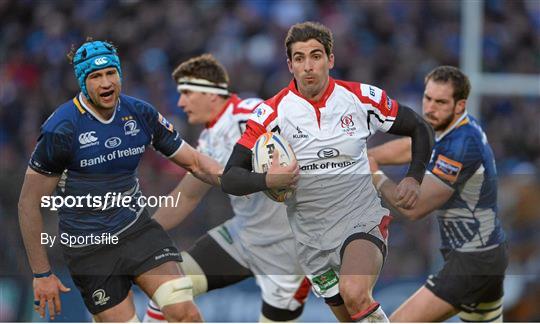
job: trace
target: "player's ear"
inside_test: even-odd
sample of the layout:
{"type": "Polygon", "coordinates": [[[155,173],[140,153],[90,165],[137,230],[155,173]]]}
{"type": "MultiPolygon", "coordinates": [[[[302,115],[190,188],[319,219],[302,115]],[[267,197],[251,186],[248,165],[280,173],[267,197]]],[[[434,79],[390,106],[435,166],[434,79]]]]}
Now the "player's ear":
{"type": "Polygon", "coordinates": [[[456,112],[458,115],[462,115],[464,113],[466,106],[466,99],[460,99],[456,104],[456,112]]]}
{"type": "Polygon", "coordinates": [[[290,73],[293,74],[292,62],[288,57],[287,62],[288,68],[290,73]]]}
{"type": "Polygon", "coordinates": [[[329,60],[329,69],[332,69],[334,66],[334,55],[335,54],[331,53],[328,58],[329,60]]]}

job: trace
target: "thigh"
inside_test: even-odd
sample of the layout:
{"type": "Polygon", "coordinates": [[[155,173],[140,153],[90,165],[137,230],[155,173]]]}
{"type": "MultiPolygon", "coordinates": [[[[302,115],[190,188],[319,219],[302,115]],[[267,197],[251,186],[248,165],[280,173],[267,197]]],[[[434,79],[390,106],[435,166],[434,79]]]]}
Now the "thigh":
{"type": "Polygon", "coordinates": [[[137,285],[151,298],[159,287],[165,282],[180,278],[183,275],[177,262],[168,261],[162,264],[147,271],[142,274],[135,277],[134,280],[137,285]]]}
{"type": "Polygon", "coordinates": [[[379,246],[375,245],[372,240],[368,240],[364,238],[358,238],[348,242],[348,244],[344,247],[341,259],[340,277],[347,276],[366,276],[377,277],[382,268],[384,257],[379,246]]]}
{"type": "Polygon", "coordinates": [[[390,322],[440,322],[444,321],[458,313],[459,310],[447,302],[437,296],[425,287],[422,287],[417,291],[396,310],[390,317],[390,322]]]}
{"type": "Polygon", "coordinates": [[[347,288],[349,292],[348,296],[352,294],[360,296],[366,292],[370,297],[373,288],[376,282],[383,263],[383,256],[379,248],[370,241],[363,239],[357,239],[350,242],[345,248],[343,254],[339,278],[340,282],[340,292],[347,288]]]}

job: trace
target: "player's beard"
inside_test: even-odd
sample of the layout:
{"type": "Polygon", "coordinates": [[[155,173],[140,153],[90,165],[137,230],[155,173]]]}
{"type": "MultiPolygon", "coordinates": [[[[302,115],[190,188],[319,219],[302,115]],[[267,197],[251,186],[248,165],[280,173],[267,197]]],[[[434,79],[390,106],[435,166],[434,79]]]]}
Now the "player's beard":
{"type": "Polygon", "coordinates": [[[452,112],[452,113],[440,121],[441,122],[435,123],[431,120],[433,119],[426,118],[428,122],[433,128],[436,132],[441,132],[447,129],[450,125],[454,119],[454,112],[452,112]]]}

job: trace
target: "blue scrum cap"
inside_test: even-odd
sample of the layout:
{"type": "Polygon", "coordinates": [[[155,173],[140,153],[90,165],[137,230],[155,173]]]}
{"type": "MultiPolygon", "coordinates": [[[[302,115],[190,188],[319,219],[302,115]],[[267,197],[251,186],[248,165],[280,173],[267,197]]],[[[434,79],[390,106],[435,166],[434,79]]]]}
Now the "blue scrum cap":
{"type": "Polygon", "coordinates": [[[75,75],[83,94],[90,100],[85,82],[88,75],[94,71],[110,67],[115,67],[119,74],[121,80],[122,76],[120,65],[120,61],[116,50],[113,45],[103,41],[92,41],[85,43],[79,47],[74,56],[73,61],[75,75]]]}

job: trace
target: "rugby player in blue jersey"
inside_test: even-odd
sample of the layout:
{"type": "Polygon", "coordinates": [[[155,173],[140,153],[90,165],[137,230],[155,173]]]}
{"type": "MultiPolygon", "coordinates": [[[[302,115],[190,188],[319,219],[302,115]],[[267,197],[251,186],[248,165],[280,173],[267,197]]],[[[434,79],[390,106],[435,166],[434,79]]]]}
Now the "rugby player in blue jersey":
{"type": "Polygon", "coordinates": [[[129,293],[132,283],[136,284],[160,307],[168,321],[201,321],[201,316],[192,301],[191,280],[182,274],[178,264],[181,260],[180,254],[167,234],[149,215],[138,198],[142,196],[136,173],[136,169],[147,146],[151,144],[153,148],[206,183],[218,185],[221,168],[217,162],[198,152],[185,142],[169,122],[151,105],[138,99],[121,94],[122,72],[116,49],[109,43],[101,41],[88,41],[67,56],[71,59],[81,92],[74,98],[58,107],[42,126],[41,133],[29,163],[19,201],[19,221],[31,268],[34,274],[33,286],[36,309],[43,318],[47,306],[51,320],[61,311],[59,292],[69,291],[52,272],[45,247],[39,242],[43,228],[40,204],[42,197],[55,193],[61,197],[101,197],[101,204],[85,204],[77,206],[62,206],[59,210],[59,235],[76,239],[77,245],[61,244],[64,256],[73,279],[95,321],[137,321],[133,302],[129,293]],[[106,197],[111,197],[112,192],[130,204],[104,203],[106,197]],[[87,238],[115,236],[118,242],[97,242],[87,238]]]}
{"type": "Polygon", "coordinates": [[[457,314],[466,322],[502,321],[502,305],[504,273],[507,265],[505,238],[497,213],[497,178],[494,157],[486,136],[479,124],[466,110],[466,101],[470,91],[470,83],[466,75],[454,67],[442,66],[436,68],[426,76],[423,100],[423,111],[425,120],[432,125],[436,133],[436,140],[428,168],[428,173],[421,185],[419,198],[412,209],[399,208],[394,192],[397,185],[378,169],[378,165],[402,164],[411,160],[411,141],[407,138],[391,141],[368,151],[374,184],[385,201],[409,219],[419,219],[434,211],[439,222],[442,244],[441,251],[445,260],[443,268],[435,275],[431,275],[423,286],[392,315],[390,320],[400,322],[422,322],[443,321],[457,314]]]}

